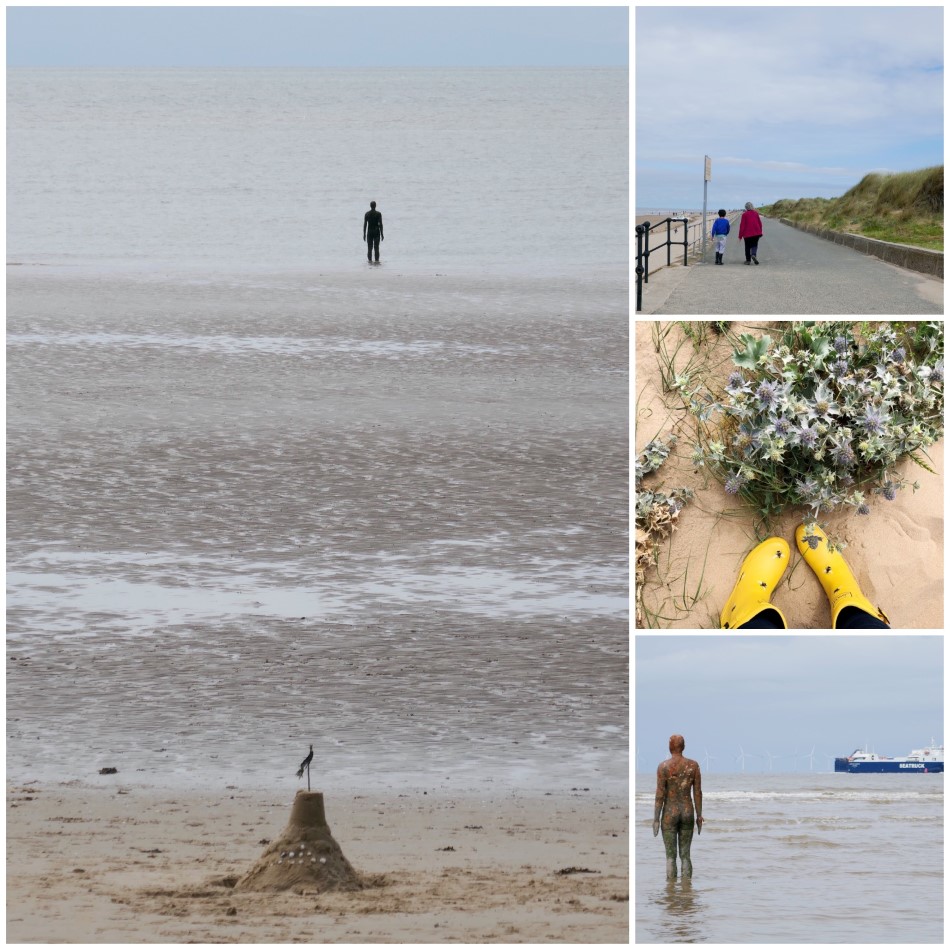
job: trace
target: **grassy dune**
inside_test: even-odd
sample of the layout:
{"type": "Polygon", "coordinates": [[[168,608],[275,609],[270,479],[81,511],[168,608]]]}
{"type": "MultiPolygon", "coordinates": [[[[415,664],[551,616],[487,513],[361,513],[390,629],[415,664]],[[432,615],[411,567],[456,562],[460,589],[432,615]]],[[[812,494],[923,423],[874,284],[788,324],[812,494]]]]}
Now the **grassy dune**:
{"type": "Polygon", "coordinates": [[[887,175],[871,172],[841,197],[829,199],[823,198],[782,199],[760,210],[767,215],[874,238],[943,251],[943,165],[930,168],[887,175]]]}

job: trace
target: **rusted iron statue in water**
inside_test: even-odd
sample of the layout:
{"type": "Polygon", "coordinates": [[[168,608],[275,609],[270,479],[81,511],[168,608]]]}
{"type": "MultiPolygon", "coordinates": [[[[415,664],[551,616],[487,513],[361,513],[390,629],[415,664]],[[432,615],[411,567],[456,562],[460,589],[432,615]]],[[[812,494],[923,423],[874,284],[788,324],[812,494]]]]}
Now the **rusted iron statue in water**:
{"type": "Polygon", "coordinates": [[[685,740],[681,735],[672,735],[669,741],[670,758],[658,765],[653,832],[655,838],[661,828],[666,852],[667,864],[666,876],[669,881],[677,878],[677,849],[681,860],[683,878],[692,878],[692,868],[690,852],[694,826],[699,834],[703,823],[701,776],[699,763],[684,756],[685,740]]]}

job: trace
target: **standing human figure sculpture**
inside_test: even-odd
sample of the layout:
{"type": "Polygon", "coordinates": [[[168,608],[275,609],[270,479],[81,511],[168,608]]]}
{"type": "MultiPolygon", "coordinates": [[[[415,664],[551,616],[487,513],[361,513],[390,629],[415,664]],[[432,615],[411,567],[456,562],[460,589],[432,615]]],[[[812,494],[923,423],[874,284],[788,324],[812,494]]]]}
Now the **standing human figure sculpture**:
{"type": "Polygon", "coordinates": [[[373,262],[373,254],[375,251],[375,262],[378,263],[380,258],[379,244],[384,239],[382,213],[376,210],[376,201],[371,201],[369,211],[364,214],[363,238],[367,245],[367,258],[368,262],[373,262]]]}
{"type": "Polygon", "coordinates": [[[751,202],[746,202],[744,211],[740,219],[738,238],[745,241],[745,264],[759,264],[757,257],[757,249],[759,240],[763,235],[763,229],[761,219],[751,202]]]}
{"type": "Polygon", "coordinates": [[[691,878],[693,871],[690,852],[694,826],[700,834],[703,821],[702,804],[701,771],[699,763],[684,756],[685,740],[681,735],[672,735],[669,741],[670,758],[658,765],[653,832],[655,838],[662,827],[663,839],[666,852],[666,880],[675,880],[677,876],[677,850],[681,861],[683,879],[691,878]]]}

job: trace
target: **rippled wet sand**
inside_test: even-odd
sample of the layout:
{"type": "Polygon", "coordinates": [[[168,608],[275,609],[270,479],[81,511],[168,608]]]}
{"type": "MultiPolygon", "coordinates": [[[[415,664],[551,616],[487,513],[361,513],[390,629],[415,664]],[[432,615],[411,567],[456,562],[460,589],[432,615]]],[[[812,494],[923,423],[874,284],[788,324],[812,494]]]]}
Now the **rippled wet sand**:
{"type": "Polygon", "coordinates": [[[622,283],[406,277],[374,270],[370,276],[174,279],[158,276],[103,277],[56,272],[10,274],[8,307],[8,768],[15,777],[86,776],[116,759],[155,782],[215,783],[238,767],[245,780],[267,784],[312,741],[327,771],[359,781],[434,773],[469,784],[500,778],[541,785],[555,777],[620,788],[626,775],[627,617],[627,301],[622,283]]]}

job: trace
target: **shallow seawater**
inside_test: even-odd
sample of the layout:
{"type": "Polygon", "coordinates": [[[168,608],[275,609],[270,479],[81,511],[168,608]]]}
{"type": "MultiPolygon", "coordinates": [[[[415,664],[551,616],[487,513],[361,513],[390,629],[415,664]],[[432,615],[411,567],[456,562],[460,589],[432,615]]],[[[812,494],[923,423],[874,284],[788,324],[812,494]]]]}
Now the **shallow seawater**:
{"type": "Polygon", "coordinates": [[[636,943],[943,943],[943,775],[852,775],[831,773],[704,775],[704,828],[692,844],[693,881],[665,882],[665,855],[661,839],[651,835],[655,784],[653,775],[638,774],[636,797],[636,943]]]}
{"type": "MultiPolygon", "coordinates": [[[[580,617],[611,616],[624,620],[629,604],[623,593],[591,593],[583,589],[583,581],[599,580],[618,592],[624,581],[622,568],[550,561],[539,570],[524,573],[498,568],[458,567],[446,559],[430,572],[422,572],[414,559],[384,555],[355,558],[343,584],[339,565],[333,570],[282,559],[279,564],[231,559],[225,573],[216,558],[184,557],[170,551],[147,554],[62,552],[23,559],[17,568],[7,572],[7,608],[15,618],[21,611],[30,615],[30,638],[48,632],[82,631],[84,614],[109,615],[123,620],[129,633],[147,634],[157,626],[183,622],[204,622],[249,616],[320,620],[336,619],[362,610],[360,605],[372,601],[377,609],[387,603],[394,611],[405,605],[426,604],[498,619],[543,614],[580,617]]],[[[20,635],[14,628],[12,641],[20,635]]]]}
{"type": "Polygon", "coordinates": [[[628,82],[627,69],[15,69],[8,70],[8,260],[22,263],[67,264],[94,262],[108,270],[186,268],[197,282],[210,269],[262,274],[289,266],[384,277],[393,266],[407,273],[477,273],[524,270],[550,275],[627,268],[628,82]],[[385,225],[380,268],[368,268],[360,229],[371,198],[378,201],[385,225]]]}

